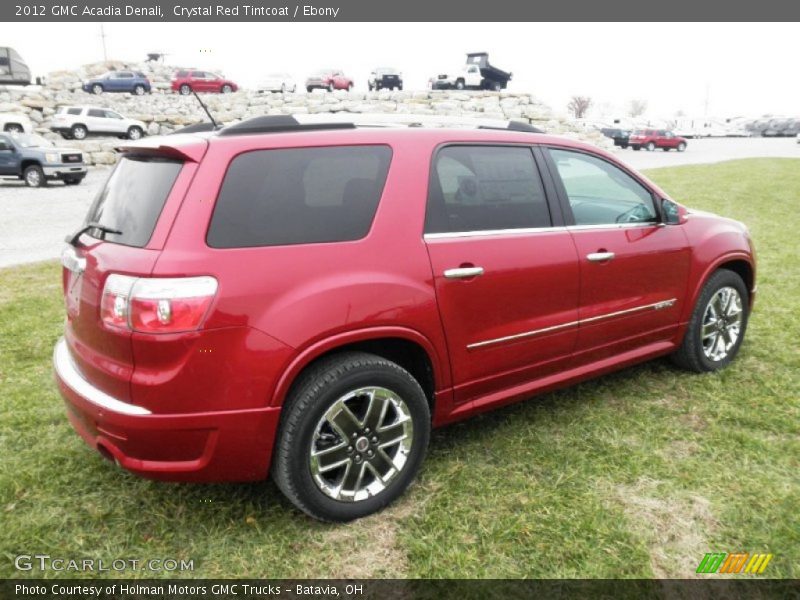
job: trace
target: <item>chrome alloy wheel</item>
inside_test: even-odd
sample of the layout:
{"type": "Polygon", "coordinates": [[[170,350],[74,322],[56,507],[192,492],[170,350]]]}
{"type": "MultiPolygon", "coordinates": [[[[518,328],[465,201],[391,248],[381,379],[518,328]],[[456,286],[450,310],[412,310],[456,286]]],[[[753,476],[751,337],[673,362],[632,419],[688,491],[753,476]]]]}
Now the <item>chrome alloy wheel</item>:
{"type": "Polygon", "coordinates": [[[42,181],[42,177],[41,172],[36,169],[29,169],[25,175],[25,179],[27,184],[31,187],[39,187],[42,181]]]}
{"type": "Polygon", "coordinates": [[[365,387],[351,391],[337,399],[326,412],[316,426],[310,448],[309,463],[313,479],[322,492],[333,499],[346,502],[357,502],[376,495],[385,489],[404,467],[412,447],[414,431],[412,418],[406,403],[391,390],[381,387],[365,387]]]}
{"type": "Polygon", "coordinates": [[[726,286],[719,289],[712,297],[706,307],[703,318],[701,335],[704,354],[710,360],[716,362],[724,360],[735,346],[741,334],[743,314],[742,300],[740,294],[735,288],[726,286]]]}

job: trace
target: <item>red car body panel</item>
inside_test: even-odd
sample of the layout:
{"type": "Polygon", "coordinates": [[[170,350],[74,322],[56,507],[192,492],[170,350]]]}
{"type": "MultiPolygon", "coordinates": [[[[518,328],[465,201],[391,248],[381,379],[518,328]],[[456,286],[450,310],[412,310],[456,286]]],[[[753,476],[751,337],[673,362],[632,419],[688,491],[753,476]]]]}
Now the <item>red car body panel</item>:
{"type": "Polygon", "coordinates": [[[200,77],[194,77],[190,74],[183,76],[175,76],[171,81],[171,91],[178,92],[183,85],[189,85],[191,89],[197,92],[222,93],[225,85],[230,86],[232,92],[238,91],[239,87],[236,83],[228,79],[220,77],[212,79],[208,79],[200,77]]]}
{"type": "Polygon", "coordinates": [[[112,398],[139,408],[147,414],[125,414],[97,406],[80,393],[84,384],[57,371],[56,376],[73,424],[86,442],[131,471],[153,478],[192,481],[253,480],[267,476],[282,406],[296,377],[315,359],[342,346],[370,340],[401,339],[418,346],[429,359],[434,385],[433,425],[440,425],[675,350],[680,341],[699,290],[713,269],[735,260],[752,274],[747,286],[754,292],[755,260],[746,228],[734,221],[700,213],[685,214],[680,225],[648,224],[634,227],[584,228],[566,226],[482,236],[423,235],[431,161],[438,147],[450,143],[507,144],[571,148],[594,154],[628,171],[662,199],[669,196],[606,152],[579,142],[536,134],[485,130],[358,129],[202,138],[194,135],[149,138],[122,150],[182,157],[186,162],[167,199],[149,244],[137,249],[82,236],[77,251],[87,262],[79,285],[70,269],[63,270],[68,319],[64,347],[81,379],[112,398]],[[228,166],[238,154],[258,149],[363,144],[390,146],[392,158],[380,203],[369,233],[359,241],[250,248],[210,248],[205,235],[228,166]],[[99,297],[109,273],[155,277],[214,276],[220,287],[201,329],[187,333],[157,335],[111,330],[99,320],[99,297]],[[483,277],[455,280],[443,277],[444,269],[471,265],[484,266],[483,277]],[[587,263],[585,254],[613,250],[619,259],[607,264],[587,263]],[[640,307],[662,303],[658,309],[643,311],[640,307]]]}

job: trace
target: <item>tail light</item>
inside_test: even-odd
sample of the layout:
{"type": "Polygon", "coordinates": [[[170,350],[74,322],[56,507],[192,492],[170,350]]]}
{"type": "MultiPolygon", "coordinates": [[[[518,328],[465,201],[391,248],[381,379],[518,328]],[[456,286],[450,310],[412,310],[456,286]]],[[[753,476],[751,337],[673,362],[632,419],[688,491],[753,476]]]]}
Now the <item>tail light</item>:
{"type": "Polygon", "coordinates": [[[218,287],[217,279],[209,276],[178,278],[141,278],[112,274],[106,279],[101,302],[101,319],[108,327],[147,333],[173,333],[197,330],[205,319],[218,287]]]}

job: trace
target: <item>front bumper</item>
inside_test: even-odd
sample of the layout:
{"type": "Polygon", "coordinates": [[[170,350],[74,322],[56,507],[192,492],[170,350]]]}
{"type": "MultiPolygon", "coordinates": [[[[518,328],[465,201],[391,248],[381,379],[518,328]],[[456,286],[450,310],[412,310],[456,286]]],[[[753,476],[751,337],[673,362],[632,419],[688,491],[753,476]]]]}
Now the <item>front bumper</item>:
{"type": "Polygon", "coordinates": [[[84,165],[63,164],[59,165],[49,165],[42,168],[44,174],[47,179],[56,179],[60,180],[67,179],[83,179],[87,173],[87,167],[84,165]]]}
{"type": "Polygon", "coordinates": [[[69,419],[76,431],[88,445],[127,470],[148,478],[175,481],[207,482],[260,480],[268,476],[272,447],[279,420],[280,408],[274,407],[228,411],[179,414],[156,414],[146,408],[117,400],[94,386],[84,378],[74,363],[65,339],[61,338],[55,346],[53,359],[55,379],[66,405],[69,419]]]}

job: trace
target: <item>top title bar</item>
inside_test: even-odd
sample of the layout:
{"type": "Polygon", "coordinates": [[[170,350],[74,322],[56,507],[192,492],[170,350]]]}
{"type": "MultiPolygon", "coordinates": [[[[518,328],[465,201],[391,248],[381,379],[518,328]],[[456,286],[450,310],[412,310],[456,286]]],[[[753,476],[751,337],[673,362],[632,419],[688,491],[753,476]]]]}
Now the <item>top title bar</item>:
{"type": "Polygon", "coordinates": [[[713,0],[604,0],[539,1],[497,0],[482,2],[474,0],[455,2],[420,0],[387,1],[363,0],[273,0],[269,2],[225,0],[28,0],[3,0],[0,4],[0,22],[124,21],[219,22],[320,21],[364,22],[557,22],[638,22],[642,21],[695,22],[759,22],[800,20],[800,3],[783,0],[762,0],[756,2],[713,0]]]}

